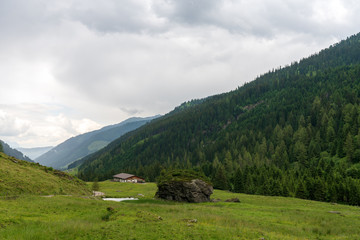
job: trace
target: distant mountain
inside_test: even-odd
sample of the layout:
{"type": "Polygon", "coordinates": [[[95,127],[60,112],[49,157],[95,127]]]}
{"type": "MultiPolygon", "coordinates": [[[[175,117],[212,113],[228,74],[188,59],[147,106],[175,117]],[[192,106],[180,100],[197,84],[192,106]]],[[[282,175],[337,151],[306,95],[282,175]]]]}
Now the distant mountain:
{"type": "Polygon", "coordinates": [[[89,195],[90,191],[85,183],[77,178],[66,173],[36,164],[14,158],[0,152],[0,196],[11,196],[23,194],[34,194],[39,195],[58,194],[85,195],[89,195]]]}
{"type": "Polygon", "coordinates": [[[43,165],[53,167],[57,169],[66,169],[68,165],[84,157],[101,149],[114,140],[118,138],[124,134],[136,129],[141,126],[145,124],[158,117],[157,115],[153,117],[143,118],[131,118],[124,121],[118,124],[107,126],[99,130],[94,131],[76,136],[69,139],[53,148],[47,152],[35,159],[35,161],[43,165]]]}
{"type": "Polygon", "coordinates": [[[2,145],[4,153],[10,156],[14,157],[18,159],[23,160],[30,162],[33,162],[30,158],[26,156],[21,152],[17,150],[12,148],[6,143],[4,141],[0,140],[0,142],[2,145]]]}
{"type": "Polygon", "coordinates": [[[183,105],[162,117],[114,141],[103,149],[84,158],[84,163],[78,167],[78,176],[84,180],[107,179],[119,172],[129,172],[153,181],[158,177],[162,169],[194,169],[202,172],[209,177],[216,188],[251,194],[290,196],[315,200],[336,202],[360,205],[360,33],[315,54],[285,67],[270,71],[233,91],[183,105]]]}
{"type": "Polygon", "coordinates": [[[15,148],[24,154],[25,155],[32,159],[35,159],[43,154],[47,152],[53,148],[53,146],[49,146],[47,147],[26,148],[21,148],[23,147],[15,148]]]}

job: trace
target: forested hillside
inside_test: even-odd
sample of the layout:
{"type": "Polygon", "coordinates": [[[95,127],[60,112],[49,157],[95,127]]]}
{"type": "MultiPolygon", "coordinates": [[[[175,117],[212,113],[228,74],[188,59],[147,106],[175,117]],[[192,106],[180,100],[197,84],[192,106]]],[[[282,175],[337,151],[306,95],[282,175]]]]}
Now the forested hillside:
{"type": "Polygon", "coordinates": [[[120,123],[104,127],[98,130],[86,133],[73,137],[58,145],[34,160],[40,163],[40,164],[58,169],[67,169],[67,167],[76,161],[80,161],[80,159],[90,154],[95,152],[104,147],[112,141],[118,138],[126,133],[135,129],[149,122],[153,119],[157,118],[158,116],[143,118],[131,118],[124,121],[120,123]]]}
{"type": "Polygon", "coordinates": [[[0,152],[3,152],[8,155],[14,157],[18,159],[23,160],[30,162],[34,162],[32,160],[21,152],[17,150],[12,148],[6,143],[4,141],[0,140],[1,150],[0,152]]]}
{"type": "Polygon", "coordinates": [[[338,202],[360,205],[360,35],[357,34],[314,55],[286,67],[271,71],[234,91],[185,104],[159,119],[111,143],[104,149],[86,158],[85,162],[79,169],[79,177],[86,180],[110,178],[112,174],[120,172],[130,172],[154,181],[162,168],[194,168],[211,178],[215,188],[254,194],[292,196],[309,199],[338,202]]]}

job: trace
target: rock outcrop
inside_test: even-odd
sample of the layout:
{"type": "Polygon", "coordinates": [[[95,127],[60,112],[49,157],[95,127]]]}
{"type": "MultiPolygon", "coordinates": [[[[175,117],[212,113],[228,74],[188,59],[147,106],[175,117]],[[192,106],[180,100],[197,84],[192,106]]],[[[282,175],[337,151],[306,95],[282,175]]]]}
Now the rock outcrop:
{"type": "Polygon", "coordinates": [[[202,180],[198,179],[192,179],[194,180],[180,181],[172,181],[163,183],[160,185],[158,185],[158,190],[155,196],[162,199],[184,202],[198,203],[201,202],[210,202],[210,196],[213,192],[213,187],[208,183],[202,180]]]}

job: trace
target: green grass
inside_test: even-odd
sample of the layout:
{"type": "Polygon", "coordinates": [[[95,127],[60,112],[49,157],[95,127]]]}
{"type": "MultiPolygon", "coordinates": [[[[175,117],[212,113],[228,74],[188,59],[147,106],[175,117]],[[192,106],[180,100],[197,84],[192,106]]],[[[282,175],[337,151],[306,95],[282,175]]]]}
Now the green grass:
{"type": "Polygon", "coordinates": [[[0,197],[21,195],[26,194],[37,194],[41,195],[54,194],[65,194],[88,195],[91,193],[85,183],[75,177],[60,171],[37,164],[19,160],[1,153],[0,154],[0,197]]]}
{"type": "Polygon", "coordinates": [[[100,149],[105,147],[105,146],[110,142],[106,141],[98,140],[100,141],[95,141],[91,143],[88,147],[88,149],[90,152],[94,152],[100,149]]]}
{"type": "Polygon", "coordinates": [[[76,168],[73,168],[65,170],[63,171],[65,172],[72,176],[76,176],[78,173],[78,167],[74,167],[76,168]]]}
{"type": "MultiPolygon", "coordinates": [[[[100,187],[99,191],[106,193],[106,197],[110,197],[121,198],[132,197],[142,199],[152,199],[154,196],[157,189],[156,184],[152,183],[123,183],[108,181],[102,181],[104,182],[99,182],[99,187],[100,187]]],[[[88,183],[88,185],[91,189],[92,184],[93,183],[88,183]]]]}
{"type": "Polygon", "coordinates": [[[16,199],[0,199],[0,239],[207,239],[321,239],[359,239],[360,233],[360,209],[357,207],[310,201],[291,198],[275,197],[269,197],[231,193],[224,191],[215,190],[212,198],[222,199],[221,202],[191,204],[171,202],[153,199],[156,189],[155,183],[137,184],[105,181],[99,183],[101,191],[112,197],[141,197],[139,201],[115,202],[109,202],[89,197],[69,196],[56,196],[49,198],[31,195],[23,195],[16,199]],[[238,197],[242,203],[227,203],[222,201],[234,197],[238,197]],[[341,214],[329,213],[334,210],[341,214]]]}

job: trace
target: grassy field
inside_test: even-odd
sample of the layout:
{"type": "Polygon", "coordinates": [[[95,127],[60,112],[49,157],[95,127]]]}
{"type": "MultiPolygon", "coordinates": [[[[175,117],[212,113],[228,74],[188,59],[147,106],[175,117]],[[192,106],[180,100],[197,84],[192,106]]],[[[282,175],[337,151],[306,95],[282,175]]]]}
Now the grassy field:
{"type": "Polygon", "coordinates": [[[91,193],[88,188],[84,183],[84,182],[72,176],[56,170],[36,164],[16,159],[8,156],[0,152],[0,197],[28,194],[40,195],[53,194],[79,194],[87,195],[91,193]]]}
{"type": "Polygon", "coordinates": [[[176,203],[153,199],[156,189],[156,185],[152,183],[140,184],[106,182],[100,182],[100,190],[106,193],[110,197],[139,197],[139,201],[115,202],[103,201],[92,197],[78,196],[62,196],[46,197],[31,195],[23,195],[17,198],[1,198],[0,203],[0,239],[106,239],[232,239],[360,239],[360,208],[351,206],[331,204],[290,198],[257,196],[241,194],[235,194],[223,191],[215,191],[211,198],[221,199],[221,202],[196,204],[176,203]],[[238,197],[242,203],[227,203],[222,200],[238,197]]]}

